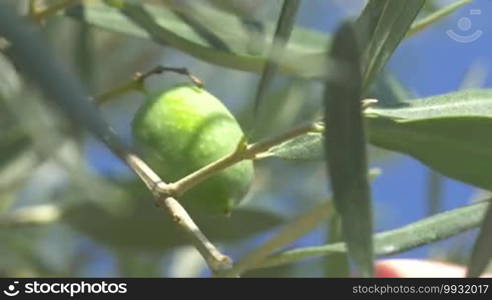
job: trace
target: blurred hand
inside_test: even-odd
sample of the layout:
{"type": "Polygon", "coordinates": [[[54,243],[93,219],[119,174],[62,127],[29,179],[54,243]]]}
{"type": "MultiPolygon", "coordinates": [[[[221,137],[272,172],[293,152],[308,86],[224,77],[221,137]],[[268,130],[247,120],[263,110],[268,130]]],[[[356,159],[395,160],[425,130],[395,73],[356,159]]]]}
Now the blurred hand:
{"type": "MultiPolygon", "coordinates": [[[[466,273],[466,268],[462,266],[449,263],[426,260],[414,259],[388,259],[376,262],[375,267],[375,277],[390,278],[432,278],[430,277],[439,278],[447,278],[452,277],[456,278],[465,277],[466,273]]],[[[492,278],[492,273],[485,273],[480,277],[488,278],[492,278]]]]}

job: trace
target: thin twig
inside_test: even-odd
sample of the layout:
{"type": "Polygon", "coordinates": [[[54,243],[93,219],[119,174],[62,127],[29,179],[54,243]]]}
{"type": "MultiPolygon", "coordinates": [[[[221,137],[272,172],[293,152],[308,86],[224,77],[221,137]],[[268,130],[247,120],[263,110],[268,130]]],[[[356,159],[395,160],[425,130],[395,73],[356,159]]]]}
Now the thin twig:
{"type": "Polygon", "coordinates": [[[172,72],[183,75],[187,76],[193,84],[200,88],[203,88],[204,84],[202,80],[201,80],[190,72],[187,68],[179,68],[160,66],[158,66],[148,71],[143,73],[137,72],[132,79],[125,83],[113,89],[95,97],[94,96],[94,101],[97,105],[101,105],[106,103],[110,100],[118,96],[128,92],[136,90],[139,91],[145,91],[144,83],[147,78],[153,75],[157,74],[161,74],[165,72],[172,72]]]}
{"type": "Polygon", "coordinates": [[[252,144],[244,146],[240,144],[237,150],[229,155],[222,158],[192,173],[173,183],[169,186],[174,195],[180,196],[181,195],[192,187],[208,178],[214,174],[243,160],[251,159],[252,160],[257,159],[259,154],[267,151],[275,146],[299,136],[313,132],[319,132],[322,130],[322,126],[318,123],[310,123],[310,124],[291,130],[279,136],[252,144]]]}
{"type": "Polygon", "coordinates": [[[178,201],[171,197],[164,197],[159,197],[157,203],[159,207],[167,209],[172,216],[174,222],[179,225],[181,229],[185,231],[192,240],[192,242],[196,248],[202,255],[210,268],[216,274],[221,271],[229,270],[232,266],[232,260],[227,256],[221,253],[206,237],[200,230],[186,211],[179,203],[178,201]]]}
{"type": "Polygon", "coordinates": [[[169,185],[161,180],[159,176],[142,160],[136,155],[120,148],[121,149],[113,149],[117,155],[123,159],[140,178],[153,193],[155,198],[155,203],[170,214],[173,220],[188,236],[195,247],[206,261],[211,270],[215,273],[229,269],[232,265],[232,260],[227,256],[221,253],[206,237],[178,201],[171,196],[170,192],[169,185]]]}

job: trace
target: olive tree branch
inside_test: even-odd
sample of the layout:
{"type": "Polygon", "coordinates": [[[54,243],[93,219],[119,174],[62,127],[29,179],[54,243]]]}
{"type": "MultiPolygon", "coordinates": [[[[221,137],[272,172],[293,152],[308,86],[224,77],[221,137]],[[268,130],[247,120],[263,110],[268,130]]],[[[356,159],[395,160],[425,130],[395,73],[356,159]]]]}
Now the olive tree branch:
{"type": "MultiPolygon", "coordinates": [[[[169,183],[168,188],[170,193],[178,197],[194,186],[208,178],[214,174],[235,164],[244,160],[258,160],[269,156],[265,154],[273,147],[303,135],[311,133],[319,133],[323,132],[324,124],[321,122],[313,122],[306,125],[292,129],[278,136],[247,145],[244,140],[240,141],[236,151],[220,159],[205,166],[173,183],[169,183]]],[[[365,99],[360,102],[364,110],[377,103],[377,99],[365,99]]]]}
{"type": "Polygon", "coordinates": [[[320,123],[314,122],[291,130],[281,135],[251,144],[247,145],[244,141],[240,142],[236,150],[232,153],[188,175],[173,183],[169,184],[170,191],[173,195],[180,196],[192,187],[208,178],[214,174],[224,169],[244,160],[253,160],[261,158],[260,155],[275,146],[302,135],[314,132],[321,132],[323,127],[320,123]]]}
{"type": "Polygon", "coordinates": [[[87,94],[77,78],[65,71],[45,45],[37,28],[25,22],[21,17],[17,16],[11,7],[4,3],[0,2],[0,34],[11,43],[13,50],[6,53],[23,69],[25,73],[38,83],[41,89],[46,95],[46,99],[52,100],[72,121],[76,122],[91,132],[115,154],[123,160],[141,179],[154,194],[157,205],[162,208],[172,217],[175,222],[187,235],[196,248],[204,258],[214,273],[228,268],[232,265],[230,259],[224,255],[207,239],[181,205],[167,193],[166,185],[151,168],[129,149],[114,132],[104,120],[100,112],[94,104],[87,100],[87,94]],[[154,189],[157,185],[160,189],[154,189]]]}

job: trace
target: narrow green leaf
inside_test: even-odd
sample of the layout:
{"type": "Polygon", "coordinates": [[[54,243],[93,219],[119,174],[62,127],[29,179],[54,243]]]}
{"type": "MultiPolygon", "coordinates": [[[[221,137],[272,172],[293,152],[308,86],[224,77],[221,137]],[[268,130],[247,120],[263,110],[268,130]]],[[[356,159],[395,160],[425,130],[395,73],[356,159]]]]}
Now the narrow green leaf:
{"type": "MultiPolygon", "coordinates": [[[[185,19],[171,10],[151,5],[134,5],[124,3],[117,9],[103,5],[100,0],[85,1],[80,6],[67,10],[66,15],[96,27],[136,37],[152,40],[165,46],[169,45],[205,61],[227,67],[252,72],[262,72],[267,59],[266,53],[260,53],[253,55],[250,50],[250,40],[243,37],[248,37],[249,33],[237,17],[220,11],[213,10],[194,1],[193,19],[199,24],[206,24],[210,39],[203,36],[189,23],[190,18],[185,19]]],[[[330,38],[324,34],[297,26],[292,29],[291,36],[284,52],[283,61],[279,65],[278,72],[309,78],[323,78],[327,72],[325,56],[325,47],[330,38]]],[[[365,36],[368,42],[374,35],[374,30],[377,26],[381,9],[369,13],[368,7],[364,20],[372,20],[371,24],[359,21],[361,28],[372,28],[372,31],[363,30],[361,36],[365,36]]],[[[275,29],[274,24],[267,23],[265,27],[267,42],[272,43],[271,36],[275,29]]],[[[374,1],[369,3],[380,8],[383,1],[374,1]]],[[[392,1],[398,3],[409,3],[413,6],[418,1],[392,1]]],[[[423,25],[418,22],[411,27],[415,30],[423,25]]],[[[446,16],[441,12],[440,18],[446,16]]]]}
{"type": "Polygon", "coordinates": [[[290,160],[318,160],[324,158],[323,142],[323,138],[322,134],[318,133],[310,133],[290,140],[274,147],[269,150],[265,155],[266,157],[272,156],[290,160]]]}
{"type": "MultiPolygon", "coordinates": [[[[394,100],[384,103],[390,108],[368,108],[365,113],[369,130],[369,142],[377,146],[387,149],[408,154],[416,158],[442,174],[486,189],[492,189],[492,182],[487,178],[492,166],[492,142],[490,138],[490,129],[492,125],[492,90],[469,90],[422,99],[403,101],[397,96],[389,96],[394,100]]],[[[266,156],[273,156],[285,159],[300,160],[319,159],[323,140],[320,134],[313,133],[293,139],[271,149],[266,156]]]]}
{"type": "Polygon", "coordinates": [[[486,269],[488,265],[492,259],[492,205],[489,204],[483,223],[481,227],[480,232],[474,245],[470,261],[468,265],[468,270],[467,277],[479,277],[486,269]]]}
{"type": "MultiPolygon", "coordinates": [[[[66,15],[100,28],[150,40],[165,46],[171,46],[193,56],[211,63],[240,70],[255,72],[262,72],[267,59],[267,53],[251,54],[249,33],[238,17],[218,10],[209,8],[197,1],[193,2],[193,14],[186,15],[187,19],[183,20],[183,14],[176,13],[172,10],[151,5],[134,4],[121,0],[115,2],[111,0],[112,6],[104,5],[100,0],[84,1],[79,7],[67,10],[66,15]],[[198,30],[198,27],[206,30],[198,30]]],[[[295,27],[291,32],[289,42],[284,49],[278,71],[285,74],[292,74],[309,78],[323,78],[327,72],[326,63],[326,45],[329,40],[329,36],[311,30],[295,27]]],[[[265,23],[266,46],[271,45],[275,24],[265,23]]]]}
{"type": "Polygon", "coordinates": [[[257,112],[261,103],[264,99],[266,93],[274,78],[275,74],[278,70],[278,66],[277,62],[282,55],[289,39],[295,23],[296,15],[300,5],[300,0],[284,0],[283,5],[274,36],[273,43],[268,56],[268,59],[263,69],[256,95],[254,109],[257,112]],[[274,61],[273,58],[277,58],[274,61]]]}
{"type": "MultiPolygon", "coordinates": [[[[375,252],[377,256],[393,255],[449,238],[458,234],[480,226],[485,214],[487,207],[491,201],[487,200],[452,210],[432,216],[397,229],[379,233],[374,236],[375,252]]],[[[325,256],[346,252],[346,243],[337,243],[334,244],[312,247],[301,248],[283,252],[278,254],[271,255],[256,267],[260,268],[281,265],[296,262],[305,259],[314,257],[325,256]]]]}
{"type": "Polygon", "coordinates": [[[426,99],[409,101],[399,108],[370,108],[366,110],[366,116],[369,132],[369,142],[375,145],[390,150],[408,154],[421,161],[446,176],[486,189],[492,189],[492,181],[490,175],[492,168],[492,141],[491,137],[492,119],[492,90],[470,90],[432,97],[426,99]]]}
{"type": "Polygon", "coordinates": [[[407,37],[412,36],[423,31],[432,25],[440,21],[454,12],[458,9],[467,4],[471,3],[474,0],[461,0],[450,4],[436,11],[422,19],[415,22],[411,27],[407,34],[407,37]]]}
{"type": "Polygon", "coordinates": [[[363,51],[363,90],[366,92],[378,74],[387,62],[400,43],[404,38],[425,2],[425,0],[399,1],[388,0],[370,0],[358,20],[357,19],[356,27],[363,51]]]}
{"type": "Polygon", "coordinates": [[[353,28],[351,23],[346,23],[336,32],[329,58],[336,64],[339,76],[327,81],[324,98],[325,106],[325,140],[326,158],[336,207],[341,217],[343,236],[348,245],[349,255],[354,261],[362,276],[371,277],[373,272],[372,216],[369,184],[367,177],[366,141],[362,119],[362,84],[361,63],[356,33],[353,28]]]}

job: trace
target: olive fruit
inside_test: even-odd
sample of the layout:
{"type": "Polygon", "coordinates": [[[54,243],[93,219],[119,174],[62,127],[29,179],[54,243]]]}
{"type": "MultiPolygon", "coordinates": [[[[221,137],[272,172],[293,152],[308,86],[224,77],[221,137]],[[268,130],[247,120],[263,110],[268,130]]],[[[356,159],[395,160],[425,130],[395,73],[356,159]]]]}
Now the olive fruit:
{"type": "MultiPolygon", "coordinates": [[[[183,84],[149,97],[137,112],[132,124],[133,134],[136,144],[140,148],[143,158],[164,181],[173,182],[235,151],[243,137],[243,132],[235,118],[223,104],[215,97],[202,88],[188,84],[183,84]]],[[[254,172],[252,160],[244,160],[213,175],[190,189],[179,199],[186,206],[215,214],[228,213],[243,199],[249,188],[254,172]]]]}

